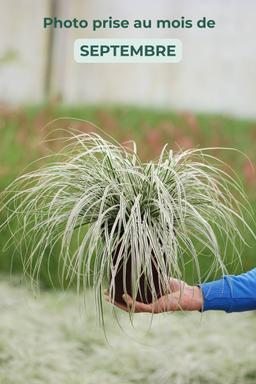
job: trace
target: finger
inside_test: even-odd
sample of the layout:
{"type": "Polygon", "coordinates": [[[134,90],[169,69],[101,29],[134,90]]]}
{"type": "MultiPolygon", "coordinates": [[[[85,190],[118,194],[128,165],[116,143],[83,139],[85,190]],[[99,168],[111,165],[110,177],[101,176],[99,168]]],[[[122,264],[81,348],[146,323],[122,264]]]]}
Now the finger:
{"type": "Polygon", "coordinates": [[[127,312],[129,311],[129,308],[128,310],[127,305],[125,305],[111,299],[109,295],[104,295],[105,300],[110,303],[123,310],[127,312]]]}
{"type": "Polygon", "coordinates": [[[134,303],[132,298],[128,294],[124,294],[123,293],[122,298],[124,301],[128,306],[132,306],[133,304],[134,303]]]}
{"type": "Polygon", "coordinates": [[[132,312],[138,313],[141,312],[152,312],[152,305],[150,304],[146,304],[138,301],[134,301],[128,294],[124,294],[122,297],[123,299],[127,304],[130,309],[131,307],[132,312]]]}
{"type": "Polygon", "coordinates": [[[175,292],[170,294],[161,296],[160,298],[153,303],[151,305],[152,309],[152,313],[156,314],[164,312],[181,310],[180,309],[179,301],[180,297],[180,293],[179,292],[175,292]]]}
{"type": "Polygon", "coordinates": [[[181,293],[179,290],[161,298],[161,302],[159,302],[159,306],[161,307],[162,312],[171,311],[180,311],[181,309],[182,301],[181,303],[182,298],[181,293]]]}
{"type": "MultiPolygon", "coordinates": [[[[147,312],[151,313],[154,312],[153,309],[151,308],[153,308],[151,304],[147,304],[137,301],[133,301],[133,300],[129,295],[125,294],[122,297],[126,304],[122,304],[118,302],[111,299],[110,296],[105,294],[104,297],[106,301],[127,312],[133,312],[138,313],[143,312],[147,312]]],[[[155,311],[156,314],[158,312],[156,311],[155,311]]]]}
{"type": "Polygon", "coordinates": [[[125,305],[121,304],[118,302],[114,302],[114,305],[120,309],[124,310],[122,311],[130,312],[128,307],[125,305]]]}

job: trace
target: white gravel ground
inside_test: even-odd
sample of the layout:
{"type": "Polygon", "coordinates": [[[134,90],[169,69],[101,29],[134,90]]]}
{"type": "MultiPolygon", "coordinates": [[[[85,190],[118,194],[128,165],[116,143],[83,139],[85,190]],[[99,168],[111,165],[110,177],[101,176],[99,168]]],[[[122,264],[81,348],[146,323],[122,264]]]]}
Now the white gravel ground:
{"type": "Polygon", "coordinates": [[[109,343],[107,343],[103,333],[97,326],[97,320],[93,311],[93,302],[90,297],[86,317],[82,310],[81,301],[74,293],[42,292],[38,298],[33,298],[32,291],[14,282],[10,283],[6,278],[1,277],[0,288],[0,384],[119,384],[137,383],[192,384],[224,384],[256,384],[256,313],[234,314],[206,313],[202,316],[198,313],[188,314],[182,313],[155,316],[151,330],[145,334],[149,320],[148,315],[140,314],[136,316],[134,330],[128,326],[127,315],[118,311],[122,325],[127,330],[126,335],[114,323],[110,304],[106,304],[106,324],[109,343]]]}

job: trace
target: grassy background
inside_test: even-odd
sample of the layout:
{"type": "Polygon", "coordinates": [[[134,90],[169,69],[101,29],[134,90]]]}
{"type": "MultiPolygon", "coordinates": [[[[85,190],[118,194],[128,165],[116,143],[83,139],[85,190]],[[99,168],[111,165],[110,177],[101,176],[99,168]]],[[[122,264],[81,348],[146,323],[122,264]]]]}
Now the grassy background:
{"type": "Polygon", "coordinates": [[[12,284],[1,276],[0,287],[0,307],[1,311],[0,324],[0,382],[6,384],[171,384],[256,384],[256,367],[255,363],[256,347],[256,317],[254,312],[228,314],[217,312],[205,312],[202,317],[197,311],[193,313],[169,313],[155,316],[151,330],[146,333],[151,317],[144,314],[135,315],[134,329],[130,326],[127,314],[117,309],[117,315],[125,333],[114,322],[110,304],[104,303],[105,323],[109,345],[104,338],[103,333],[97,326],[97,318],[94,313],[93,295],[86,292],[87,315],[84,317],[83,300],[70,290],[65,292],[41,291],[41,295],[36,300],[31,296],[31,291],[14,280],[12,284]]]}
{"type": "MultiPolygon", "coordinates": [[[[133,107],[66,107],[54,104],[37,107],[28,106],[21,109],[14,109],[4,106],[0,107],[0,130],[1,134],[0,151],[0,188],[2,189],[19,174],[20,174],[31,161],[57,150],[59,146],[58,142],[45,142],[45,137],[55,138],[64,134],[57,128],[71,129],[71,128],[86,132],[96,129],[88,122],[80,121],[76,119],[86,120],[94,123],[119,141],[123,142],[132,139],[137,142],[139,154],[145,161],[157,157],[162,147],[166,143],[174,149],[196,147],[220,146],[237,148],[250,157],[251,163],[246,157],[231,151],[221,151],[217,153],[219,157],[232,166],[244,183],[247,193],[256,213],[256,199],[255,194],[256,178],[252,164],[256,164],[256,122],[234,119],[227,117],[212,115],[196,115],[189,113],[175,113],[150,109],[140,109],[133,107]],[[53,121],[61,117],[64,119],[53,121]]],[[[21,271],[20,254],[12,248],[5,252],[0,251],[0,271],[9,272],[11,268],[15,273],[21,271]]],[[[243,266],[238,267],[236,263],[230,267],[230,272],[238,273],[256,266],[256,246],[248,239],[252,247],[244,249],[242,256],[243,266]]],[[[45,286],[49,286],[50,282],[47,270],[47,260],[45,260],[41,274],[41,280],[45,286]]],[[[51,260],[52,279],[57,279],[57,257],[51,260]]],[[[5,244],[8,238],[8,228],[0,233],[1,244],[5,244]]],[[[208,263],[204,259],[202,263],[208,263]]],[[[188,270],[188,282],[190,278],[188,270]]]]}

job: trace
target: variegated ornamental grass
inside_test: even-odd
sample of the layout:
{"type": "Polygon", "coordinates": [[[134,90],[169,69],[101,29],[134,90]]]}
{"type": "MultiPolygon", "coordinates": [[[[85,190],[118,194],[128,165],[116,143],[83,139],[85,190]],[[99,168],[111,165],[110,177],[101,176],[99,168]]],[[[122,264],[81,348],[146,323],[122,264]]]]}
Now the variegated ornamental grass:
{"type": "Polygon", "coordinates": [[[233,173],[223,171],[222,162],[212,155],[214,149],[192,149],[175,153],[168,146],[164,147],[158,159],[145,163],[140,160],[137,154],[136,145],[121,145],[113,140],[104,138],[95,133],[88,134],[75,132],[67,141],[63,149],[55,155],[44,166],[18,177],[4,192],[4,203],[2,209],[8,212],[6,223],[12,228],[12,220],[18,220],[18,226],[12,232],[10,242],[15,240],[21,251],[25,272],[37,280],[43,259],[56,252],[55,245],[60,243],[59,260],[59,277],[64,282],[76,281],[78,290],[93,285],[98,311],[102,314],[102,289],[105,284],[108,288],[110,295],[114,299],[116,290],[115,277],[122,267],[124,291],[126,291],[126,267],[131,262],[132,295],[134,299],[142,288],[140,281],[142,274],[145,278],[154,301],[160,292],[156,292],[153,267],[157,269],[158,279],[163,293],[167,291],[169,277],[183,279],[187,262],[191,264],[195,282],[199,282],[211,275],[227,272],[225,261],[227,252],[232,252],[237,261],[240,257],[238,244],[244,242],[240,223],[253,234],[242,214],[248,205],[242,186],[233,173]],[[207,273],[202,274],[200,264],[203,257],[212,257],[207,273]]]}

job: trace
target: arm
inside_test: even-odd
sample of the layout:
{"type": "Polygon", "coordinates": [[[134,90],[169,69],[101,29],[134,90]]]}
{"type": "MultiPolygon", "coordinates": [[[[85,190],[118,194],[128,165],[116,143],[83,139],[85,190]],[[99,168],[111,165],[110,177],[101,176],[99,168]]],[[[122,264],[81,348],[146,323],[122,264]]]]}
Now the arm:
{"type": "Polygon", "coordinates": [[[204,302],[201,311],[213,310],[222,310],[228,312],[238,312],[252,310],[256,310],[256,268],[249,272],[236,276],[224,276],[222,279],[200,285],[204,299],[204,302]]]}
{"type": "Polygon", "coordinates": [[[126,305],[118,302],[112,302],[110,297],[107,291],[104,292],[104,294],[106,301],[111,302],[121,309],[126,311],[139,312],[162,313],[160,312],[177,311],[182,310],[186,311],[201,310],[203,303],[203,298],[201,288],[198,286],[190,286],[184,282],[171,277],[169,286],[170,288],[170,293],[161,297],[153,303],[149,304],[144,303],[137,301],[133,301],[129,295],[123,295],[123,299],[126,303],[126,305]]]}
{"type": "MultiPolygon", "coordinates": [[[[170,294],[163,296],[155,302],[150,304],[141,303],[136,301],[134,302],[130,296],[124,294],[123,298],[127,305],[123,305],[119,303],[113,303],[118,307],[126,311],[160,313],[160,312],[184,310],[189,311],[200,310],[198,311],[217,310],[222,310],[228,312],[236,312],[252,310],[256,310],[256,268],[251,271],[238,276],[225,276],[221,279],[212,282],[201,284],[197,286],[190,286],[183,282],[175,279],[170,279],[170,294]]],[[[106,292],[105,297],[107,301],[111,301],[106,292]]]]}

